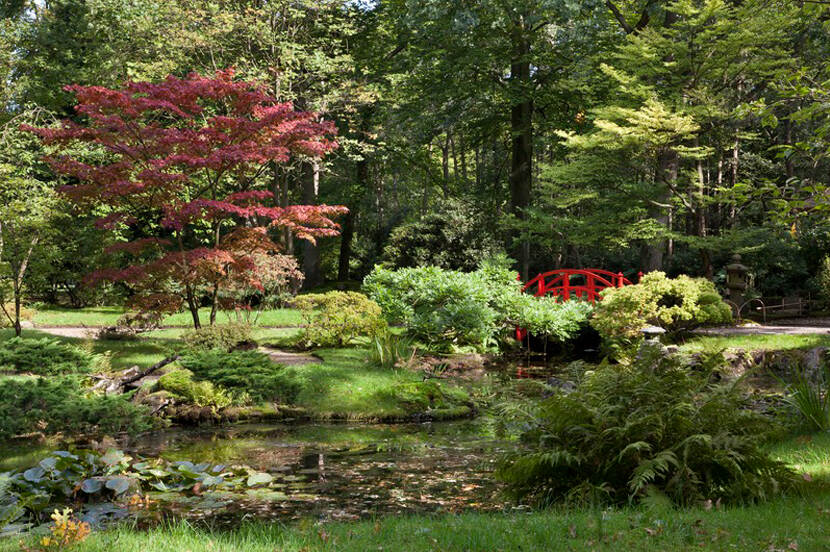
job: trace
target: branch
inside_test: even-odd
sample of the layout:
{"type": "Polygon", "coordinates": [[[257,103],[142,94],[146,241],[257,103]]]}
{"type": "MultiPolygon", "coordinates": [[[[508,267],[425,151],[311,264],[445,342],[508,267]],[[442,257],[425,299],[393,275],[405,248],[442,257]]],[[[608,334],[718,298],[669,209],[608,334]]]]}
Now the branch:
{"type": "Polygon", "coordinates": [[[634,32],[634,28],[629,24],[624,16],[615,4],[609,0],[606,0],[605,4],[620,24],[627,35],[634,32]]]}

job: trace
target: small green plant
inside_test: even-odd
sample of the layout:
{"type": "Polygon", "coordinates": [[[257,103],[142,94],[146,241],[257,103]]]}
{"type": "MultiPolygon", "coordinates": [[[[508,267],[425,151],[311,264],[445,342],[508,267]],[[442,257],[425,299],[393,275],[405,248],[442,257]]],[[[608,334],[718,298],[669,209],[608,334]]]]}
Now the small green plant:
{"type": "Polygon", "coordinates": [[[770,429],[770,422],[760,414],[753,412],[735,385],[717,385],[710,383],[710,372],[688,370],[679,358],[647,352],[632,366],[604,365],[591,374],[584,374],[582,382],[570,393],[558,391],[524,416],[522,420],[531,427],[522,435],[528,449],[513,454],[501,464],[498,473],[517,497],[543,504],[560,501],[628,503],[639,501],[650,494],[661,494],[677,505],[691,505],[711,499],[734,503],[766,499],[796,483],[796,476],[785,464],[769,458],[762,447],[770,429]]]}
{"type": "Polygon", "coordinates": [[[397,367],[399,364],[409,362],[414,358],[417,352],[417,348],[413,339],[405,336],[397,335],[387,331],[372,338],[369,347],[369,361],[382,368],[391,369],[397,367]]]}
{"type": "Polygon", "coordinates": [[[252,327],[244,323],[230,323],[213,325],[187,331],[182,334],[181,338],[188,349],[197,351],[212,350],[231,351],[237,348],[254,344],[252,327]]]}
{"type": "Polygon", "coordinates": [[[797,370],[793,376],[793,380],[787,387],[788,393],[785,399],[786,403],[795,411],[809,431],[825,431],[830,429],[830,385],[828,385],[828,375],[826,366],[822,366],[814,382],[804,370],[797,370]]]}
{"type": "Polygon", "coordinates": [[[169,392],[176,399],[202,407],[211,407],[219,409],[232,405],[233,400],[224,388],[219,387],[208,381],[194,381],[192,372],[185,369],[177,369],[169,372],[161,376],[158,381],[159,388],[169,392]]]}
{"type": "Polygon", "coordinates": [[[300,339],[308,345],[323,346],[344,346],[358,336],[373,337],[386,330],[386,323],[382,317],[380,307],[374,302],[361,293],[333,291],[323,294],[311,294],[298,297],[295,301],[295,306],[301,310],[306,324],[300,339]]]}
{"type": "Polygon", "coordinates": [[[191,371],[195,379],[207,381],[239,394],[245,394],[254,401],[286,403],[293,402],[300,390],[300,383],[293,377],[293,373],[284,366],[273,362],[267,355],[254,351],[239,351],[228,353],[218,350],[191,352],[179,359],[180,365],[191,371]]]}
{"type": "Polygon", "coordinates": [[[14,337],[0,342],[0,371],[7,371],[40,375],[50,375],[80,373],[88,373],[96,366],[96,356],[82,349],[49,338],[31,339],[14,337]]]}

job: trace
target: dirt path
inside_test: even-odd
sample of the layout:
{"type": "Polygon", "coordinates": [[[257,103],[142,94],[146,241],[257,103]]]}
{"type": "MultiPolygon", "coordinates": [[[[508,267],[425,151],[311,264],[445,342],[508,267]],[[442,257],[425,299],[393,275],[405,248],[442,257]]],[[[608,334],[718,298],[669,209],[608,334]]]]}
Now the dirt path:
{"type": "Polygon", "coordinates": [[[273,362],[288,366],[301,365],[320,363],[323,361],[320,358],[312,355],[299,353],[293,353],[267,347],[260,347],[259,350],[269,356],[273,362]]]}

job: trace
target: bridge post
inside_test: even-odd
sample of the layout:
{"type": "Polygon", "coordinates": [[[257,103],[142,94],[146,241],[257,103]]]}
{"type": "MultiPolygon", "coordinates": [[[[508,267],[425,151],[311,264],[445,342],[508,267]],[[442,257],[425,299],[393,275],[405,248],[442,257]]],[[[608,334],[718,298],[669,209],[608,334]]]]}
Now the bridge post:
{"type": "Polygon", "coordinates": [[[564,278],[563,277],[562,292],[565,301],[570,301],[570,274],[565,273],[564,278]]]}
{"type": "Polygon", "coordinates": [[[617,273],[617,278],[616,287],[618,288],[622,288],[624,284],[624,276],[622,272],[617,273]]]}

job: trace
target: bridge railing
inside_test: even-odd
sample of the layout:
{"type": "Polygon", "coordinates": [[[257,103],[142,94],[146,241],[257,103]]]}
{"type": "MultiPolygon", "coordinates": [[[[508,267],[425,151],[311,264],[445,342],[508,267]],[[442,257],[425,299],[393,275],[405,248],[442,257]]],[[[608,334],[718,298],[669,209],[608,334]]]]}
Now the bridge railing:
{"type": "MultiPolygon", "coordinates": [[[[624,276],[622,272],[615,273],[606,270],[588,268],[590,269],[560,269],[541,273],[527,282],[523,287],[523,291],[532,293],[538,297],[551,295],[565,301],[576,299],[586,300],[592,303],[601,300],[601,291],[610,287],[618,288],[633,284],[630,280],[624,276]],[[570,278],[580,278],[580,282],[572,282],[570,278]]],[[[527,335],[527,331],[521,328],[516,328],[516,337],[519,341],[523,341],[527,335]]],[[[642,279],[643,273],[638,272],[638,281],[642,279]]]]}

